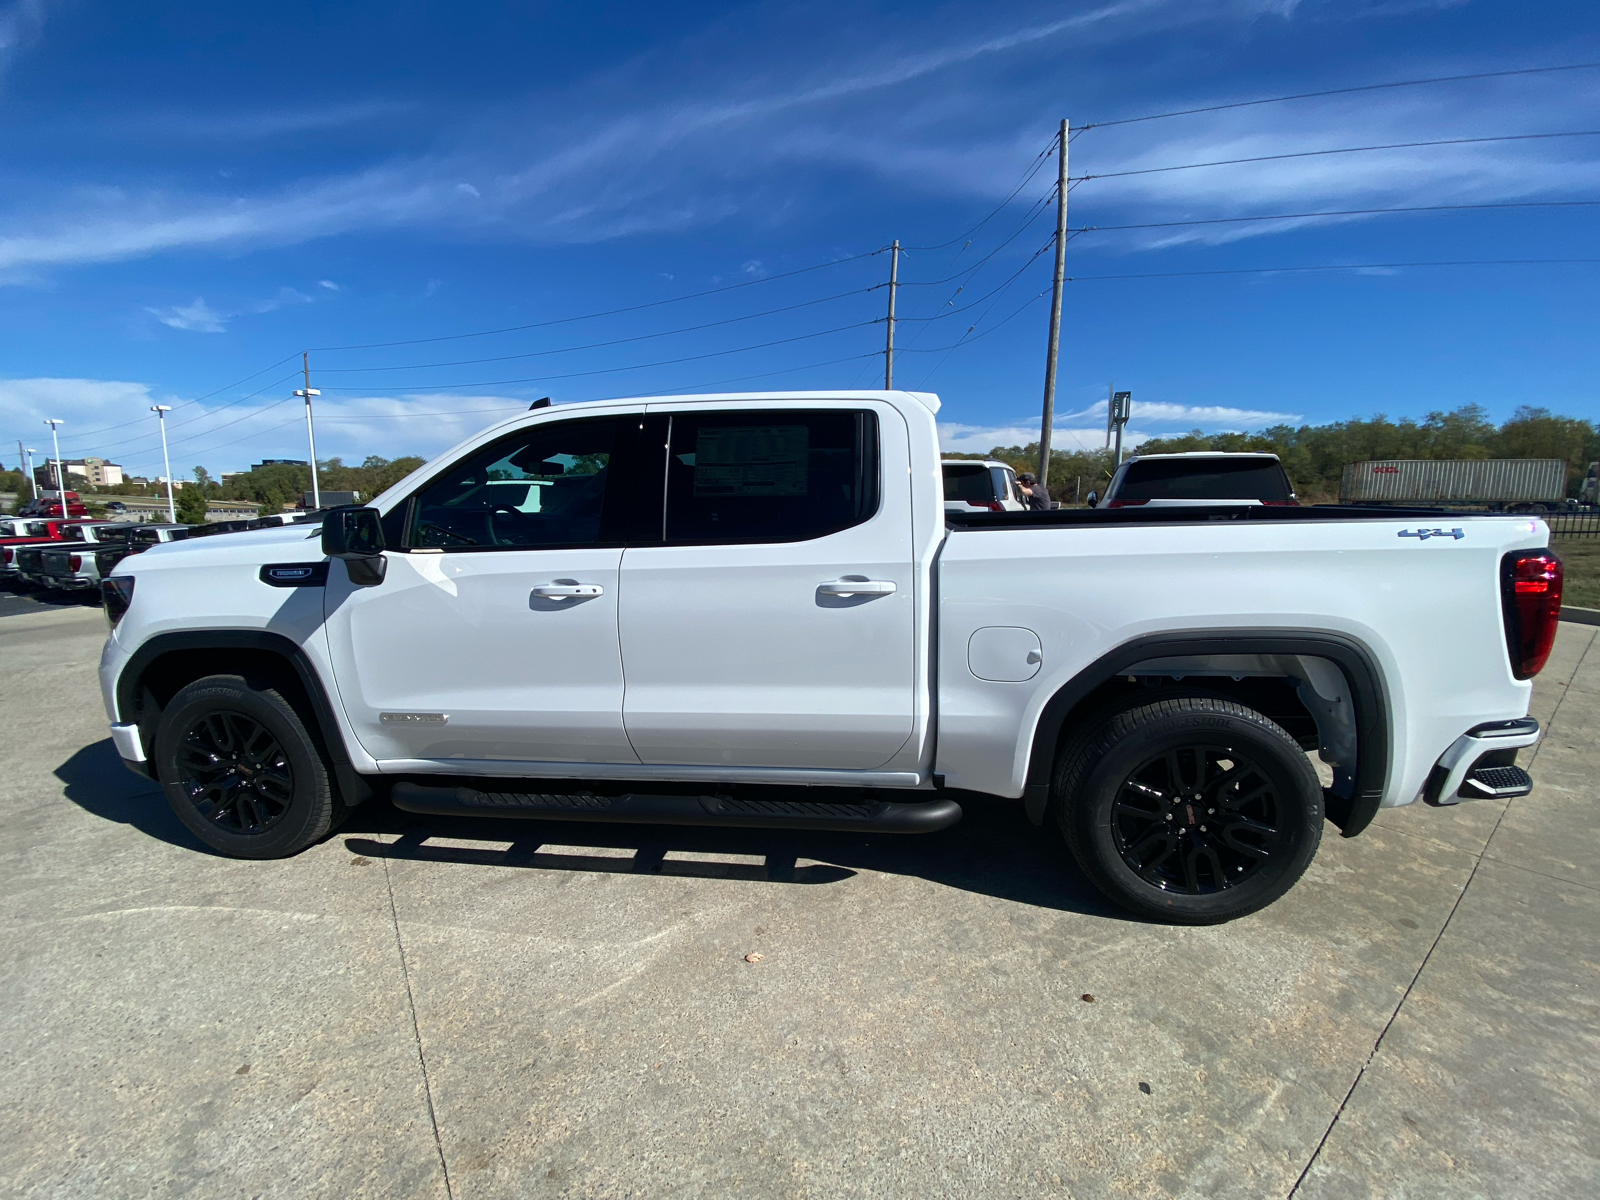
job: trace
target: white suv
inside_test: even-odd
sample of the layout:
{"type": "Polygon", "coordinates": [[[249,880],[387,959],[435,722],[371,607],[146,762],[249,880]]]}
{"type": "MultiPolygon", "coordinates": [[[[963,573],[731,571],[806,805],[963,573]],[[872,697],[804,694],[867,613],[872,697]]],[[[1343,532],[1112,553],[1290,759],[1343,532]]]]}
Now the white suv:
{"type": "Polygon", "coordinates": [[[992,460],[942,459],[941,463],[944,486],[944,507],[947,512],[1005,511],[1020,511],[1025,510],[1015,471],[1004,463],[992,460]]]}

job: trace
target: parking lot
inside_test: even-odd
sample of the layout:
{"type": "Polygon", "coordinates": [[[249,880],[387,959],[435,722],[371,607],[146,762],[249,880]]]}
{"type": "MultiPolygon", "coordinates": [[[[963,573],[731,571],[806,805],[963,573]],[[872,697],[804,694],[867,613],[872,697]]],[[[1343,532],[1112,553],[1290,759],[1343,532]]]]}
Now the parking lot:
{"type": "Polygon", "coordinates": [[[1532,705],[1548,734],[1531,759],[1537,790],[1517,801],[1386,811],[1365,835],[1346,842],[1330,827],[1308,877],[1276,907],[1228,926],[1184,930],[1132,921],[1097,898],[1051,832],[1032,828],[1012,805],[974,798],[960,827],[923,838],[448,821],[368,805],[331,839],[288,861],[250,863],[212,857],[184,832],[154,785],[123,770],[110,744],[93,673],[106,625],[98,610],[11,605],[0,618],[0,668],[8,680],[2,780],[4,1005],[0,1007],[0,1176],[16,1196],[928,1196],[1569,1197],[1600,1192],[1600,828],[1600,628],[1565,624],[1532,705]]]}

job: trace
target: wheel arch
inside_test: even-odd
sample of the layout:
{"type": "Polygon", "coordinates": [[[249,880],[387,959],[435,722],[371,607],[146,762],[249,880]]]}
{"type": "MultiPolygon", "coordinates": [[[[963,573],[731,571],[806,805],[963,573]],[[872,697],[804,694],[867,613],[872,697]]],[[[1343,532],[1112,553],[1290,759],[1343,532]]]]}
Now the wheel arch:
{"type": "Polygon", "coordinates": [[[1356,760],[1351,793],[1347,798],[1325,789],[1326,812],[1346,837],[1356,836],[1371,823],[1382,801],[1392,758],[1389,705],[1383,677],[1374,655],[1356,639],[1330,632],[1271,629],[1233,629],[1154,634],[1132,639],[1101,656],[1057,690],[1044,705],[1034,730],[1025,778],[1024,797],[1026,812],[1035,825],[1043,822],[1048,802],[1053,766],[1065,733],[1091,710],[1097,690],[1146,660],[1240,655],[1297,656],[1330,661],[1343,675],[1354,709],[1356,760]]]}
{"type": "Polygon", "coordinates": [[[207,630],[170,632],[152,637],[136,650],[118,676],[115,695],[119,721],[136,724],[147,753],[153,748],[156,722],[176,691],[197,679],[214,674],[239,673],[268,682],[290,694],[285,697],[300,711],[335,777],[346,804],[354,806],[371,795],[371,785],[353,768],[327,692],[318,673],[301,647],[283,635],[262,630],[207,630]]]}

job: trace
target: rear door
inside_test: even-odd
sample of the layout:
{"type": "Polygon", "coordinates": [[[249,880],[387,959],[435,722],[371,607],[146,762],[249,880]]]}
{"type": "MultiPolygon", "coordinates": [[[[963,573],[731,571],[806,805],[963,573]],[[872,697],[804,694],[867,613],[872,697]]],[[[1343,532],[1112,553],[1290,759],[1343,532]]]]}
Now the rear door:
{"type": "Polygon", "coordinates": [[[632,746],[645,764],[871,770],[890,761],[912,735],[915,694],[915,609],[908,428],[891,406],[857,400],[804,407],[744,403],[650,412],[643,443],[659,461],[661,508],[643,509],[651,528],[636,529],[623,558],[619,625],[626,684],[624,723],[632,746]]]}

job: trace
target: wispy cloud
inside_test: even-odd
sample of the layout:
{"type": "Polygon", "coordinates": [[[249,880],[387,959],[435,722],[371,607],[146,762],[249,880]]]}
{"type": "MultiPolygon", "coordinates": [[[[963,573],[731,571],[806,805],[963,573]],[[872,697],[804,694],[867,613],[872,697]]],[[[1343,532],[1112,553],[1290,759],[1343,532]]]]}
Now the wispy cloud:
{"type": "MultiPolygon", "coordinates": [[[[1297,424],[1303,417],[1296,413],[1206,405],[1189,405],[1167,402],[1135,402],[1132,423],[1125,431],[1124,444],[1134,444],[1148,437],[1165,436],[1194,429],[1210,432],[1246,431],[1281,424],[1297,424]]],[[[987,453],[995,447],[1028,445],[1039,440],[1040,428],[1038,419],[994,425],[981,425],[941,421],[938,426],[942,448],[962,453],[987,453]]],[[[1060,451],[1101,449],[1106,443],[1105,426],[1106,403],[1102,401],[1081,410],[1058,413],[1052,431],[1052,446],[1060,451]]]]}
{"type": "Polygon", "coordinates": [[[188,305],[171,306],[163,308],[147,307],[146,311],[155,316],[160,323],[176,329],[198,332],[219,334],[225,332],[227,323],[235,314],[220,312],[213,308],[202,298],[197,298],[188,305]]]}
{"type": "Polygon", "coordinates": [[[4,73],[16,55],[32,44],[42,32],[51,4],[46,0],[13,0],[0,6],[0,76],[4,73]]]}

